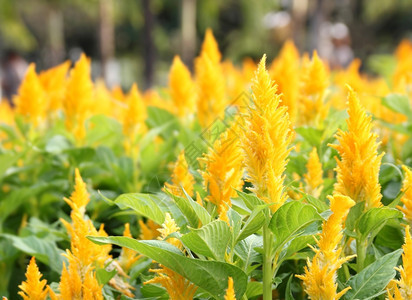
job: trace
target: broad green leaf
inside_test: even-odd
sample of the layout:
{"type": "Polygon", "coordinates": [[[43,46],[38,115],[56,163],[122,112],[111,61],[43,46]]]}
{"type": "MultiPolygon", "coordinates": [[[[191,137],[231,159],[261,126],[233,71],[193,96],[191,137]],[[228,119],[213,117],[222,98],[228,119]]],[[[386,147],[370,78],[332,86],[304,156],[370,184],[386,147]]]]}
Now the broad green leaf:
{"type": "Polygon", "coordinates": [[[116,269],[114,269],[111,271],[107,271],[106,269],[100,268],[96,270],[96,275],[98,282],[102,285],[104,285],[110,281],[117,273],[116,269]]]}
{"type": "Polygon", "coordinates": [[[262,282],[256,281],[252,281],[248,282],[246,293],[247,299],[248,299],[262,295],[263,291],[263,286],[262,282]]]}
{"type": "MultiPolygon", "coordinates": [[[[166,194],[174,200],[174,201],[188,221],[189,225],[194,228],[198,228],[199,224],[199,219],[196,214],[196,213],[186,198],[180,197],[166,191],[166,194]]],[[[189,201],[193,201],[194,200],[189,200],[189,201]]]]}
{"type": "Polygon", "coordinates": [[[243,200],[247,207],[251,210],[253,210],[256,206],[261,205],[265,205],[266,203],[253,194],[249,194],[239,191],[237,191],[238,196],[243,200]]]}
{"type": "Polygon", "coordinates": [[[224,259],[227,247],[230,241],[231,235],[229,227],[226,222],[220,220],[216,220],[198,229],[193,229],[188,233],[182,236],[181,239],[184,244],[195,253],[199,254],[216,259],[216,260],[223,261],[224,259]]]}
{"type": "Polygon", "coordinates": [[[50,268],[60,274],[62,269],[63,263],[66,259],[61,255],[65,252],[58,248],[55,243],[45,239],[41,239],[34,235],[29,236],[25,237],[21,237],[5,234],[1,236],[3,236],[9,239],[16,248],[25,253],[35,257],[40,261],[50,266],[50,268]]]}
{"type": "Polygon", "coordinates": [[[345,228],[345,230],[350,232],[355,230],[356,226],[357,223],[363,212],[365,203],[364,202],[360,202],[356,204],[350,209],[350,210],[346,219],[345,228]]]}
{"type": "Polygon", "coordinates": [[[302,233],[303,230],[309,225],[314,222],[321,221],[322,217],[317,213],[316,208],[311,205],[303,203],[299,201],[291,201],[281,206],[274,214],[269,224],[270,230],[274,233],[275,239],[274,249],[282,248],[284,244],[291,240],[295,237],[302,233]]]}
{"type": "Polygon", "coordinates": [[[144,216],[152,220],[160,225],[165,221],[165,216],[162,210],[158,207],[159,198],[155,195],[151,194],[133,193],[124,194],[119,196],[114,202],[122,209],[129,208],[135,211],[139,214],[144,216]]]}
{"type": "Polygon", "coordinates": [[[246,290],[247,284],[247,276],[242,270],[235,266],[227,263],[212,261],[207,261],[185,257],[172,249],[179,250],[166,242],[158,241],[140,241],[125,237],[87,237],[91,240],[99,244],[114,244],[134,250],[153,259],[168,268],[178,273],[209,293],[217,299],[223,299],[227,286],[228,277],[232,277],[234,281],[234,287],[237,299],[241,299],[246,290]]]}
{"type": "Polygon", "coordinates": [[[255,248],[263,247],[263,240],[261,236],[255,235],[251,235],[246,238],[235,245],[235,251],[236,255],[240,257],[243,261],[244,265],[244,271],[247,272],[250,265],[254,263],[259,263],[263,260],[261,254],[256,251],[255,248]]]}
{"type": "Polygon", "coordinates": [[[0,154],[0,179],[1,179],[8,168],[14,165],[17,161],[19,157],[18,155],[11,153],[3,153],[5,154],[0,154]]]}
{"type": "Polygon", "coordinates": [[[393,111],[406,115],[408,119],[412,119],[412,112],[408,96],[406,95],[397,94],[393,93],[386,96],[382,98],[382,104],[387,107],[393,111]]]}
{"type": "Polygon", "coordinates": [[[365,239],[371,234],[372,238],[378,233],[381,228],[385,225],[388,220],[393,219],[402,218],[403,216],[399,210],[391,208],[385,207],[380,207],[378,208],[370,208],[367,212],[363,214],[359,220],[357,227],[357,231],[360,235],[360,237],[363,241],[365,239]]]}
{"type": "Polygon", "coordinates": [[[325,201],[320,200],[306,193],[304,197],[308,203],[312,205],[317,209],[318,213],[321,213],[329,209],[329,207],[325,202],[325,201]]]}
{"type": "Polygon", "coordinates": [[[346,285],[352,287],[344,296],[344,300],[353,300],[358,299],[360,300],[373,299],[385,289],[387,285],[394,277],[397,272],[393,269],[397,264],[403,249],[400,249],[383,256],[368,266],[359,273],[350,278],[346,285]]]}
{"type": "Polygon", "coordinates": [[[71,146],[71,144],[69,140],[65,137],[61,135],[55,135],[47,141],[47,143],[45,147],[45,151],[51,153],[56,154],[60,153],[65,150],[70,148],[71,146]]]}
{"type": "Polygon", "coordinates": [[[186,197],[185,199],[187,200],[189,204],[192,208],[203,225],[205,225],[211,222],[211,217],[207,210],[193,199],[187,193],[183,188],[183,191],[186,197]]]}
{"type": "Polygon", "coordinates": [[[312,146],[319,146],[322,140],[322,136],[323,132],[321,130],[311,127],[299,127],[294,130],[312,146]]]}
{"type": "Polygon", "coordinates": [[[263,211],[268,206],[264,205],[259,205],[254,209],[241,229],[236,241],[239,241],[258,231],[265,223],[266,221],[266,217],[263,211]]]}

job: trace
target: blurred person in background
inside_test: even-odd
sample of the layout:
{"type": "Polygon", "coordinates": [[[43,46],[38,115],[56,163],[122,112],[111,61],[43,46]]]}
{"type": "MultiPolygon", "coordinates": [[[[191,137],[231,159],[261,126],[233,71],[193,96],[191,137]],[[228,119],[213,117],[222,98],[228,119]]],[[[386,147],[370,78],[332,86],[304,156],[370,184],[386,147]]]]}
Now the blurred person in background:
{"type": "Polygon", "coordinates": [[[12,50],[7,50],[2,60],[1,67],[1,75],[2,73],[1,81],[2,97],[6,98],[13,106],[12,98],[17,92],[19,86],[25,74],[28,64],[16,51],[12,50]]]}

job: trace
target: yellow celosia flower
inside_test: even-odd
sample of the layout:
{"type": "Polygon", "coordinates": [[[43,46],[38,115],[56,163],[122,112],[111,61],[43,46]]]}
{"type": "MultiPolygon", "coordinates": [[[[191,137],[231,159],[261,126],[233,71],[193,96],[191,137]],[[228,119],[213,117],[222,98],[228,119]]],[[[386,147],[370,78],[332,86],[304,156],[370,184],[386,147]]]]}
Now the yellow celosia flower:
{"type": "Polygon", "coordinates": [[[276,81],[278,93],[283,95],[281,105],[284,105],[288,107],[288,112],[292,123],[295,122],[297,111],[299,91],[299,61],[300,59],[298,50],[292,41],[288,40],[284,44],[277,58],[273,62],[269,70],[272,80],[276,81]]]}
{"type": "Polygon", "coordinates": [[[328,220],[323,223],[322,228],[322,232],[318,241],[317,240],[318,249],[312,248],[315,252],[315,255],[311,261],[308,259],[304,275],[295,275],[303,281],[304,288],[310,299],[315,300],[336,300],[341,298],[350,288],[349,286],[337,294],[337,282],[336,284],[337,271],[341,265],[353,257],[345,257],[341,258],[342,248],[340,245],[342,238],[343,221],[346,217],[350,208],[356,203],[347,196],[338,195],[331,197],[327,197],[330,201],[330,207],[333,213],[328,220]]]}
{"type": "Polygon", "coordinates": [[[41,83],[35,70],[35,64],[31,63],[27,70],[24,78],[19,88],[18,93],[14,100],[16,107],[16,112],[26,117],[32,124],[37,125],[44,119],[46,115],[47,105],[47,101],[45,92],[41,83]]]}
{"type": "Polygon", "coordinates": [[[127,107],[124,111],[122,122],[123,126],[123,133],[128,137],[132,139],[134,138],[136,134],[143,132],[145,130],[145,126],[144,122],[147,116],[145,104],[136,84],[133,85],[127,97],[126,104],[127,102],[127,107]]]}
{"type": "Polygon", "coordinates": [[[379,170],[383,153],[379,155],[377,151],[379,144],[377,141],[377,134],[372,133],[372,124],[371,117],[367,115],[365,109],[361,106],[358,98],[353,89],[348,86],[349,91],[348,102],[348,111],[349,117],[347,121],[348,129],[346,132],[339,129],[336,135],[339,145],[329,145],[338,151],[341,159],[337,159],[337,165],[336,169],[337,175],[337,182],[334,187],[334,193],[348,196],[358,202],[365,201],[366,210],[372,207],[378,207],[382,205],[380,201],[382,197],[380,191],[381,187],[379,183],[379,170]]]}
{"type": "MultiPolygon", "coordinates": [[[[160,235],[158,238],[159,240],[163,240],[167,238],[170,234],[177,232],[179,232],[180,228],[177,225],[174,220],[169,213],[165,213],[165,220],[163,224],[162,223],[162,228],[158,229],[159,233],[160,231],[160,235]]],[[[168,238],[166,241],[174,246],[178,248],[182,248],[182,244],[181,241],[176,238],[171,237],[173,238],[168,238]]]]}
{"type": "Polygon", "coordinates": [[[63,102],[63,108],[65,113],[66,121],[65,119],[66,128],[72,132],[73,132],[76,138],[81,141],[85,136],[85,120],[89,115],[92,108],[93,86],[91,78],[91,70],[90,61],[83,53],[80,58],[70,72],[70,75],[67,83],[65,96],[63,102]]]}
{"type": "Polygon", "coordinates": [[[110,92],[106,86],[104,80],[100,79],[95,83],[94,88],[94,101],[96,104],[92,112],[96,115],[99,114],[116,117],[115,112],[116,114],[116,109],[114,109],[114,103],[112,100],[112,96],[110,92]]]}
{"type": "Polygon", "coordinates": [[[306,167],[308,172],[304,176],[306,184],[306,188],[307,192],[317,198],[319,196],[322,189],[323,179],[323,174],[322,165],[320,161],[318,156],[316,147],[314,147],[310,153],[308,161],[306,167]]]}
{"type": "Polygon", "coordinates": [[[300,123],[307,124],[315,123],[326,118],[329,109],[328,104],[324,103],[325,92],[328,85],[328,75],[324,64],[318,56],[316,51],[314,51],[312,60],[303,65],[301,82],[302,86],[302,90],[299,101],[301,106],[300,119],[300,123]]]}
{"type": "Polygon", "coordinates": [[[223,221],[227,223],[230,227],[230,225],[229,219],[227,213],[229,207],[228,206],[226,203],[222,203],[218,208],[219,214],[218,219],[223,221]]]}
{"type": "Polygon", "coordinates": [[[201,55],[207,55],[211,61],[215,64],[216,64],[220,63],[221,59],[221,54],[219,50],[218,45],[213,34],[211,29],[209,28],[208,28],[205,33],[204,41],[203,42],[201,48],[201,55]]]}
{"type": "Polygon", "coordinates": [[[151,240],[157,238],[159,235],[158,229],[161,227],[155,223],[151,220],[147,220],[147,224],[145,224],[140,218],[138,222],[140,229],[140,234],[139,238],[142,240],[151,240]]]}
{"type": "Polygon", "coordinates": [[[403,185],[401,191],[404,192],[403,196],[401,197],[401,201],[405,207],[399,206],[396,207],[403,212],[405,216],[405,218],[411,226],[412,222],[412,172],[409,168],[404,165],[402,167],[405,173],[405,177],[403,183],[403,185]]]}
{"type": "Polygon", "coordinates": [[[48,293],[47,282],[45,279],[41,280],[42,274],[40,273],[35,261],[35,257],[32,257],[29,264],[25,275],[26,277],[26,281],[23,281],[21,285],[18,285],[21,291],[17,293],[25,300],[35,299],[36,300],[41,300],[46,299],[48,293]]]}
{"type": "Polygon", "coordinates": [[[74,190],[69,198],[64,198],[64,200],[68,203],[72,210],[78,210],[80,211],[83,216],[85,212],[85,209],[90,200],[90,196],[88,192],[87,191],[86,185],[82,178],[78,169],[77,167],[75,170],[75,183],[74,190]]]}
{"type": "Polygon", "coordinates": [[[157,273],[157,276],[152,279],[148,281],[144,282],[144,284],[155,284],[157,283],[163,286],[169,294],[170,300],[189,300],[193,299],[195,293],[198,287],[185,278],[179,274],[166,267],[162,266],[160,269],[150,269],[151,272],[157,273]]]}
{"type": "Polygon", "coordinates": [[[403,246],[403,252],[402,256],[403,266],[398,266],[400,267],[395,268],[400,274],[400,280],[391,280],[395,285],[393,291],[395,296],[388,290],[389,299],[400,300],[405,300],[412,299],[412,240],[410,232],[410,227],[408,224],[405,229],[405,242],[403,246]]]}
{"type": "Polygon", "coordinates": [[[243,185],[243,161],[242,152],[238,135],[238,130],[236,123],[222,133],[218,139],[214,142],[213,149],[209,149],[209,153],[206,154],[199,160],[205,163],[205,171],[201,172],[204,181],[203,184],[206,191],[210,191],[208,195],[205,200],[212,202],[218,207],[219,212],[222,204],[231,206],[231,202],[230,198],[236,195],[236,189],[241,189],[243,185]]]}
{"type": "Polygon", "coordinates": [[[195,68],[197,88],[198,93],[197,108],[199,123],[204,127],[211,125],[214,120],[218,118],[222,119],[224,116],[224,110],[226,106],[225,97],[225,82],[221,65],[212,61],[207,54],[203,54],[195,61],[195,68]]]}
{"type": "Polygon", "coordinates": [[[70,60],[66,62],[42,72],[39,74],[39,78],[46,93],[48,100],[48,111],[55,111],[61,108],[64,97],[65,96],[67,80],[67,74],[71,64],[70,60]]]}
{"type": "Polygon", "coordinates": [[[246,126],[247,130],[244,131],[241,139],[243,148],[245,153],[245,162],[247,173],[247,180],[254,184],[251,190],[268,203],[272,203],[271,210],[275,211],[285,202],[286,198],[283,185],[284,179],[283,173],[287,163],[287,158],[290,151],[289,146],[292,138],[289,119],[286,106],[280,106],[280,97],[276,92],[276,87],[270,78],[268,73],[265,68],[266,56],[263,56],[255,76],[252,87],[254,104],[250,109],[246,117],[246,126]]]}
{"type": "Polygon", "coordinates": [[[236,300],[233,284],[233,279],[234,278],[230,277],[228,279],[228,287],[226,291],[226,293],[224,297],[225,300],[236,300]]]}
{"type": "Polygon", "coordinates": [[[192,80],[190,72],[180,59],[179,56],[175,56],[170,71],[169,75],[169,79],[170,95],[173,101],[176,111],[177,115],[182,118],[188,116],[194,112],[195,98],[195,93],[194,84],[192,80]]]}
{"type": "Polygon", "coordinates": [[[193,187],[195,183],[195,180],[193,176],[190,172],[185,157],[184,150],[182,150],[178,157],[177,161],[175,164],[171,178],[172,184],[165,182],[165,188],[175,196],[185,197],[182,188],[185,190],[188,195],[193,196],[193,187]]]}

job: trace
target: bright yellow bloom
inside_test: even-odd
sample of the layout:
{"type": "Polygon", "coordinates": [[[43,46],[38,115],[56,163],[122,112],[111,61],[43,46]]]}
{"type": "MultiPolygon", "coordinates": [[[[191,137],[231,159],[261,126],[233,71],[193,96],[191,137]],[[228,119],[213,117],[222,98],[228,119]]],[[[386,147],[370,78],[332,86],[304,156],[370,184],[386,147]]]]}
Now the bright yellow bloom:
{"type": "Polygon", "coordinates": [[[112,100],[112,96],[110,92],[106,86],[104,80],[102,79],[98,79],[100,80],[97,80],[94,86],[94,103],[96,104],[92,112],[94,115],[103,114],[101,115],[111,116],[115,117],[116,110],[114,108],[114,101],[112,100]]]}
{"type": "MultiPolygon", "coordinates": [[[[167,238],[170,234],[177,232],[179,232],[180,228],[177,225],[174,220],[169,213],[165,213],[165,220],[163,224],[162,223],[162,228],[158,229],[159,233],[160,231],[160,235],[158,238],[159,240],[163,240],[167,238]]],[[[182,244],[181,241],[176,238],[171,237],[173,238],[168,238],[166,241],[174,246],[178,248],[182,248],[182,244]]]]}
{"type": "Polygon", "coordinates": [[[85,209],[90,200],[90,196],[88,192],[87,191],[86,185],[82,178],[78,169],[77,167],[75,170],[75,183],[74,190],[69,198],[70,199],[64,198],[64,199],[69,205],[70,206],[72,210],[79,210],[83,216],[85,212],[85,209]]]}
{"type": "Polygon", "coordinates": [[[308,172],[304,176],[306,184],[306,188],[307,192],[317,198],[319,196],[322,189],[323,179],[323,174],[322,165],[320,161],[318,156],[316,147],[314,147],[310,153],[308,161],[306,167],[308,172]]]}
{"type": "Polygon", "coordinates": [[[409,168],[404,165],[402,167],[405,173],[405,179],[404,177],[403,185],[401,191],[405,193],[403,195],[401,198],[401,202],[403,203],[404,207],[398,206],[396,207],[404,213],[406,219],[411,226],[412,222],[412,172],[409,168]]]}
{"type": "Polygon", "coordinates": [[[178,116],[182,118],[186,116],[186,117],[194,112],[195,98],[195,93],[194,84],[192,80],[190,72],[180,59],[179,56],[175,56],[170,70],[169,77],[170,95],[172,99],[178,116]]]}
{"type": "Polygon", "coordinates": [[[144,132],[146,128],[145,121],[147,115],[146,108],[145,104],[136,84],[133,84],[132,88],[127,96],[127,108],[125,108],[124,113],[122,118],[123,130],[124,135],[129,139],[133,141],[137,134],[144,132]]]}
{"type": "Polygon", "coordinates": [[[148,219],[146,225],[140,218],[138,222],[140,229],[140,234],[139,238],[142,240],[151,240],[157,238],[159,235],[158,229],[161,227],[152,221],[153,220],[148,219]]]}
{"type": "Polygon", "coordinates": [[[144,282],[144,284],[155,284],[157,283],[163,286],[169,294],[170,300],[189,300],[193,299],[195,293],[198,287],[185,278],[179,274],[166,267],[162,266],[160,269],[150,269],[151,272],[157,273],[157,276],[152,279],[148,281],[144,282]]]}
{"type": "Polygon", "coordinates": [[[315,122],[315,124],[326,117],[329,109],[328,105],[324,103],[325,93],[328,83],[328,74],[325,66],[318,56],[316,51],[314,51],[312,59],[309,63],[304,64],[302,72],[302,91],[300,97],[300,103],[301,109],[300,116],[300,123],[305,124],[310,124],[315,122]]]}
{"type": "Polygon", "coordinates": [[[71,64],[70,60],[63,63],[40,73],[39,78],[46,93],[48,100],[48,111],[55,111],[61,108],[64,97],[65,96],[67,80],[67,74],[71,64]]]}
{"type": "Polygon", "coordinates": [[[394,298],[388,289],[388,292],[389,299],[401,300],[405,300],[412,299],[412,240],[410,232],[410,227],[408,224],[405,229],[405,242],[403,246],[403,252],[402,256],[403,266],[398,266],[400,267],[395,268],[400,274],[400,279],[391,281],[395,284],[394,291],[394,298]]]}
{"type": "Polygon", "coordinates": [[[322,232],[318,241],[317,240],[318,249],[312,248],[316,253],[311,262],[308,258],[304,275],[297,275],[303,282],[304,288],[310,299],[315,300],[336,300],[341,298],[350,288],[349,286],[337,294],[337,282],[336,284],[337,271],[341,265],[353,257],[345,257],[341,258],[342,248],[339,244],[341,243],[342,237],[343,222],[352,206],[356,203],[347,196],[337,195],[328,198],[330,201],[330,207],[333,213],[328,220],[323,223],[322,228],[322,232]]]}
{"type": "Polygon", "coordinates": [[[281,105],[284,105],[288,107],[288,111],[292,124],[295,121],[298,107],[299,85],[299,63],[300,59],[298,50],[292,41],[288,40],[284,44],[277,58],[273,62],[269,70],[271,77],[277,84],[278,93],[283,95],[281,105]]]}
{"type": "Polygon", "coordinates": [[[224,109],[226,108],[225,95],[225,81],[221,65],[212,61],[208,55],[204,54],[195,60],[195,67],[197,90],[198,92],[197,107],[199,123],[204,127],[210,126],[215,119],[224,117],[224,109]]]}
{"type": "Polygon", "coordinates": [[[220,63],[221,59],[221,54],[219,50],[218,45],[213,34],[211,29],[209,28],[208,28],[205,33],[204,41],[203,41],[201,49],[201,55],[207,55],[211,61],[215,64],[216,64],[220,63]]]}
{"type": "Polygon", "coordinates": [[[18,90],[18,94],[14,100],[16,107],[16,112],[26,117],[32,124],[37,125],[44,119],[46,115],[47,105],[47,101],[45,92],[41,83],[35,70],[35,64],[31,63],[27,70],[24,78],[18,90]]]}
{"type": "Polygon", "coordinates": [[[243,131],[241,140],[245,155],[245,162],[247,173],[247,180],[253,184],[252,190],[259,197],[268,203],[274,204],[271,207],[272,211],[276,211],[285,201],[287,197],[283,187],[284,177],[283,172],[285,171],[288,155],[291,149],[289,147],[292,137],[290,127],[290,123],[286,106],[280,106],[280,97],[276,92],[276,87],[270,78],[268,73],[265,68],[266,56],[263,56],[254,78],[252,88],[254,105],[250,108],[246,118],[246,126],[247,130],[243,131]]]}
{"type": "Polygon", "coordinates": [[[208,195],[205,200],[212,202],[218,207],[219,212],[222,204],[231,206],[231,202],[230,198],[236,196],[236,190],[241,189],[244,183],[242,179],[243,175],[243,161],[242,152],[238,135],[239,128],[238,130],[236,123],[221,134],[219,138],[214,142],[213,149],[209,149],[208,153],[204,155],[205,156],[199,160],[205,163],[205,171],[201,172],[204,181],[203,184],[206,191],[210,191],[208,195]]]}
{"type": "Polygon", "coordinates": [[[63,107],[66,118],[65,123],[68,130],[72,131],[78,140],[82,140],[85,136],[85,120],[89,115],[92,108],[93,86],[91,78],[91,70],[90,61],[83,53],[80,58],[70,72],[70,75],[67,83],[65,96],[63,102],[63,107]]]}
{"type": "Polygon", "coordinates": [[[188,195],[193,196],[193,187],[195,183],[195,180],[192,174],[190,173],[188,165],[185,158],[184,150],[182,150],[178,157],[177,161],[175,164],[171,178],[172,184],[165,182],[165,188],[170,192],[176,196],[185,197],[182,188],[185,190],[188,195]]]}
{"type": "Polygon", "coordinates": [[[219,214],[218,219],[225,222],[230,226],[229,218],[228,217],[227,212],[229,207],[228,206],[226,203],[222,203],[218,208],[219,214]]]}
{"type": "Polygon", "coordinates": [[[382,197],[380,191],[381,187],[379,183],[379,170],[383,153],[379,155],[377,151],[379,144],[377,141],[377,134],[372,133],[372,121],[370,116],[367,116],[365,109],[361,106],[358,98],[353,89],[348,86],[349,91],[348,102],[348,111],[349,117],[347,121],[348,128],[345,132],[339,129],[336,135],[339,145],[329,145],[337,150],[340,156],[340,161],[337,157],[337,165],[336,169],[337,175],[337,182],[334,187],[334,193],[348,196],[358,202],[365,201],[366,209],[373,207],[378,207],[382,205],[380,201],[382,197]]]}
{"type": "Polygon", "coordinates": [[[230,277],[228,279],[228,287],[226,291],[226,293],[224,297],[225,300],[236,300],[233,284],[233,279],[234,278],[230,277]]]}
{"type": "Polygon", "coordinates": [[[18,285],[21,291],[17,293],[25,300],[39,300],[46,299],[48,293],[48,289],[46,285],[47,281],[45,279],[41,280],[42,274],[40,273],[35,261],[35,257],[32,257],[29,264],[25,275],[26,277],[26,281],[23,281],[21,285],[18,285]]]}

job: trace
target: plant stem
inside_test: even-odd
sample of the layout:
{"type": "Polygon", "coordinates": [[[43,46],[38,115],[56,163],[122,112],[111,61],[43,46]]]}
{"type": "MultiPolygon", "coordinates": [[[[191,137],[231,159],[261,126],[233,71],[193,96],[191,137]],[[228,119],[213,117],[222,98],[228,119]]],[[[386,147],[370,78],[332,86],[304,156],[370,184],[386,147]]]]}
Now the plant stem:
{"type": "Polygon", "coordinates": [[[265,224],[263,228],[263,248],[264,252],[263,257],[263,300],[268,300],[272,299],[272,279],[273,275],[272,266],[272,247],[273,235],[269,228],[268,229],[268,224],[265,224]]]}
{"type": "Polygon", "coordinates": [[[357,253],[357,272],[359,273],[364,268],[364,264],[366,256],[367,246],[367,241],[361,240],[362,239],[357,239],[356,243],[357,253]]]}

